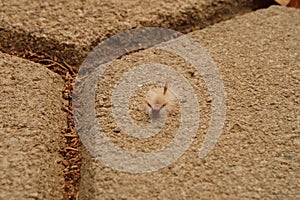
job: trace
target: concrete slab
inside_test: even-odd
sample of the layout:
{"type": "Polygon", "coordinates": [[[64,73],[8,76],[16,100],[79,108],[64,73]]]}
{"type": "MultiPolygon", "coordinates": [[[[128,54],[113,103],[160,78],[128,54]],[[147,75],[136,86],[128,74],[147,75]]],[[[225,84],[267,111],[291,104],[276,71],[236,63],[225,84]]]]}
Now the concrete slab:
{"type": "MultiPolygon", "coordinates": [[[[210,119],[211,99],[203,78],[198,74],[191,72],[193,68],[180,57],[160,50],[147,50],[128,55],[113,63],[107,71],[105,78],[98,86],[96,100],[96,109],[102,129],[115,145],[127,150],[149,152],[162,147],[170,141],[176,131],[176,121],[170,123],[169,129],[159,135],[149,139],[138,141],[128,136],[121,130],[115,131],[118,127],[111,114],[110,96],[116,82],[131,66],[151,62],[155,62],[170,65],[185,77],[195,89],[195,94],[199,100],[201,116],[199,129],[194,141],[185,154],[169,166],[157,171],[141,174],[133,174],[111,169],[103,164],[95,161],[93,157],[83,148],[83,158],[81,185],[79,195],[81,199],[299,199],[300,158],[299,149],[300,142],[299,129],[299,111],[300,27],[300,11],[295,9],[280,7],[272,7],[267,9],[257,11],[192,33],[188,35],[204,47],[214,60],[222,78],[227,95],[226,100],[227,111],[225,127],[221,136],[212,152],[201,161],[198,156],[199,149],[205,137],[210,119]]],[[[133,110],[133,119],[137,116],[139,110],[133,110]]]]}
{"type": "Polygon", "coordinates": [[[23,0],[18,2],[10,1],[1,1],[0,12],[4,14],[0,20],[0,39],[2,47],[7,51],[14,49],[21,50],[30,47],[35,52],[41,51],[56,55],[62,58],[71,64],[79,64],[91,49],[104,39],[118,32],[142,26],[160,26],[175,29],[181,31],[189,31],[204,27],[215,22],[230,18],[241,12],[250,11],[254,5],[253,1],[241,0],[229,0],[215,1],[211,0],[201,1],[196,0],[186,1],[179,0],[171,1],[166,0],[162,1],[155,1],[149,0],[145,1],[139,0],[128,1],[110,0],[99,1],[93,0],[83,1],[79,0],[71,1],[62,0],[48,1],[36,1],[29,3],[23,0]]]}
{"type": "Polygon", "coordinates": [[[61,135],[61,131],[65,126],[65,117],[61,109],[62,103],[62,93],[64,83],[61,77],[42,66],[38,64],[2,53],[0,53],[0,124],[0,133],[1,137],[0,148],[0,199],[62,199],[62,187],[64,183],[61,164],[57,163],[62,159],[59,153],[59,144],[62,140],[61,135]]]}

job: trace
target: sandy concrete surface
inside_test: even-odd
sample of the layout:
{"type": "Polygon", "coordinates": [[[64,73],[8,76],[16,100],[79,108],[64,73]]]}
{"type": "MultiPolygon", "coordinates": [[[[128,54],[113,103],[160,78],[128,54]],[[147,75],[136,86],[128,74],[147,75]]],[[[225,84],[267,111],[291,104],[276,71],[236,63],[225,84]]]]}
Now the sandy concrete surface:
{"type": "MultiPolygon", "coordinates": [[[[96,98],[96,109],[101,128],[114,144],[127,150],[151,152],[163,147],[176,133],[178,120],[172,120],[162,134],[148,139],[139,141],[127,135],[121,130],[116,131],[117,127],[111,115],[111,103],[109,98],[116,82],[123,74],[133,66],[150,62],[156,62],[169,65],[175,69],[185,77],[195,89],[195,94],[198,98],[201,116],[199,129],[193,143],[183,156],[167,167],[157,171],[141,174],[134,174],[117,171],[95,161],[83,147],[83,160],[81,184],[79,194],[80,199],[292,199],[300,199],[300,175],[300,120],[299,100],[300,66],[300,20],[300,11],[295,9],[274,6],[241,16],[189,34],[188,35],[204,47],[214,60],[222,78],[227,95],[226,100],[227,113],[224,131],[212,152],[201,161],[198,156],[199,148],[204,140],[210,118],[211,98],[203,79],[199,74],[193,72],[193,67],[176,55],[160,50],[150,49],[125,56],[114,62],[105,74],[105,79],[99,83],[96,98]]],[[[130,115],[139,122],[143,117],[138,109],[133,109],[130,115]]],[[[135,105],[136,99],[130,99],[130,105],[135,105]]]]}
{"type": "MultiPolygon", "coordinates": [[[[199,130],[194,142],[187,152],[171,165],[158,171],[144,174],[132,174],[119,172],[94,161],[83,147],[82,176],[79,194],[80,199],[299,199],[300,178],[299,97],[299,55],[300,49],[299,10],[275,7],[262,10],[188,34],[201,44],[213,58],[221,74],[227,94],[227,116],[224,131],[217,145],[208,157],[202,160],[198,159],[198,150],[204,140],[210,118],[211,98],[204,81],[201,76],[193,71],[193,67],[180,58],[160,50],[146,50],[126,56],[114,63],[106,73],[107,81],[98,84],[96,100],[97,115],[104,131],[116,145],[127,150],[151,152],[161,148],[171,140],[176,134],[179,113],[177,109],[166,129],[156,136],[145,140],[139,140],[128,136],[118,128],[110,114],[111,109],[109,96],[112,90],[111,86],[132,66],[153,61],[171,66],[181,73],[192,85],[199,100],[201,117],[199,130]]],[[[74,0],[31,1],[0,1],[0,30],[1,51],[6,52],[13,50],[21,52],[25,49],[57,56],[78,67],[90,50],[100,42],[118,32],[142,26],[160,26],[185,32],[189,32],[249,11],[253,8],[256,1],[237,0],[203,1],[192,0],[188,1],[143,1],[139,0],[127,1],[107,0],[99,2],[94,0],[82,1],[74,0]]],[[[0,199],[61,199],[63,191],[62,165],[56,163],[61,161],[58,151],[61,132],[64,128],[66,119],[61,110],[63,82],[59,76],[49,71],[44,66],[0,53],[0,92],[0,129],[3,140],[0,144],[0,199]]],[[[147,88],[143,88],[130,101],[131,117],[139,123],[147,123],[145,116],[135,105],[142,100],[141,95],[147,88]]]]}
{"type": "Polygon", "coordinates": [[[0,53],[0,124],[0,132],[1,136],[0,149],[0,199],[62,199],[62,193],[61,188],[64,183],[62,174],[62,167],[58,162],[62,159],[58,152],[61,132],[65,124],[64,116],[61,110],[62,103],[61,92],[63,89],[63,79],[41,65],[16,57],[0,53]]]}
{"type": "Polygon", "coordinates": [[[34,1],[30,2],[23,0],[19,1],[2,1],[0,4],[0,12],[5,14],[0,18],[1,29],[0,39],[4,48],[8,51],[12,49],[16,49],[20,50],[29,47],[36,51],[42,51],[51,54],[55,54],[63,58],[71,64],[79,64],[89,51],[102,40],[118,32],[142,26],[160,26],[181,31],[190,31],[234,16],[239,13],[249,12],[254,5],[253,1],[241,0],[225,0],[219,1],[207,0],[203,1],[193,0],[186,1],[180,0],[170,1],[166,0],[162,1],[149,0],[145,1],[139,0],[124,1],[114,0],[105,0],[100,2],[95,0],[82,1],[80,0],[69,1],[65,0],[41,1],[34,1]]]}

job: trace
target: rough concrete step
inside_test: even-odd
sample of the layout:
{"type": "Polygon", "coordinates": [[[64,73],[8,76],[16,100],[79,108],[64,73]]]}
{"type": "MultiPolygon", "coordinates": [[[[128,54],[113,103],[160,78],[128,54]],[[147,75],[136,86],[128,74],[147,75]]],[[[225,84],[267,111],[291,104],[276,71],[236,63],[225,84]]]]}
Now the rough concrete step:
{"type": "MultiPolygon", "coordinates": [[[[244,79],[251,82],[241,82],[240,78],[247,78],[245,74],[239,74],[244,68],[229,68],[243,59],[251,63],[251,67],[259,62],[253,58],[259,58],[268,66],[272,64],[277,67],[284,66],[288,63],[292,62],[284,57],[275,58],[271,51],[277,47],[280,55],[284,48],[283,44],[289,47],[286,43],[298,44],[290,40],[300,41],[295,34],[291,34],[291,39],[288,32],[292,31],[292,33],[299,31],[297,22],[292,20],[294,14],[295,20],[300,16],[284,10],[279,12],[275,9],[254,17],[246,17],[234,22],[230,21],[228,26],[223,24],[206,29],[201,33],[196,32],[194,37],[207,48],[216,62],[222,74],[223,78],[226,88],[234,88],[235,92],[231,91],[230,95],[238,99],[230,101],[229,108],[234,111],[228,112],[232,119],[227,123],[225,132],[220,140],[223,142],[215,154],[211,157],[205,167],[201,161],[199,167],[189,172],[189,167],[180,164],[185,170],[174,169],[174,164],[172,170],[154,174],[153,179],[151,175],[143,176],[122,174],[119,178],[119,173],[113,172],[108,168],[104,168],[105,175],[100,180],[97,174],[95,179],[91,179],[93,172],[93,165],[97,165],[90,161],[85,163],[81,194],[83,199],[88,193],[93,197],[104,197],[117,196],[130,197],[129,192],[134,196],[142,198],[149,195],[164,197],[164,195],[169,196],[184,195],[188,192],[196,196],[201,194],[205,197],[213,197],[213,190],[222,191],[221,196],[232,195],[251,196],[262,196],[269,191],[276,191],[271,194],[281,197],[287,193],[287,198],[294,194],[295,178],[291,178],[290,182],[291,186],[287,188],[282,185],[287,183],[288,179],[284,178],[283,183],[278,185],[278,180],[281,176],[285,177],[287,172],[291,174],[287,177],[292,177],[295,168],[298,167],[297,162],[298,157],[288,154],[290,147],[289,143],[299,145],[299,139],[289,134],[285,134],[283,138],[288,138],[288,148],[282,144],[287,141],[274,136],[280,133],[285,122],[288,130],[293,129],[295,125],[294,121],[294,96],[298,94],[294,92],[294,85],[291,89],[279,90],[288,100],[278,99],[281,93],[269,94],[268,98],[276,97],[274,102],[265,102],[277,106],[276,101],[285,106],[277,105],[284,111],[272,107],[275,113],[271,124],[263,125],[263,121],[258,123],[261,130],[256,130],[255,135],[250,127],[245,131],[244,120],[243,116],[250,117],[252,116],[248,111],[243,102],[248,102],[254,114],[266,114],[261,104],[265,103],[262,98],[256,101],[257,95],[252,96],[251,102],[244,99],[247,94],[241,95],[237,91],[241,91],[242,87],[237,86],[240,82],[247,90],[247,86],[252,84],[253,80],[244,79]],[[266,27],[264,34],[268,36],[267,41],[280,38],[280,35],[268,35],[267,33],[278,31],[287,35],[289,39],[275,44],[258,46],[264,50],[258,53],[263,54],[263,59],[254,51],[257,37],[255,34],[263,31],[262,27],[266,27]],[[266,138],[261,135],[261,131],[268,135],[272,131],[268,129],[271,125],[278,128],[271,133],[275,143],[285,147],[286,152],[270,148],[270,140],[266,140],[267,146],[262,142],[266,138]],[[274,179],[275,185],[263,185],[262,180],[266,179],[268,184],[271,180],[269,171],[276,175],[274,179]],[[235,27],[239,27],[238,23],[242,26],[250,26],[246,29],[247,37],[242,39],[244,34],[243,29],[235,33],[235,27]],[[204,171],[199,182],[188,178],[200,175],[196,171],[200,169],[204,171]],[[260,143],[255,144],[254,139],[250,140],[250,144],[246,144],[249,138],[243,135],[257,136],[260,143]],[[275,172],[271,165],[273,161],[275,168],[281,169],[290,167],[286,172],[275,172]],[[238,39],[236,44],[231,49],[225,45],[234,39],[238,39]],[[247,161],[254,166],[235,167],[240,162],[244,163],[247,161]],[[268,159],[264,161],[261,157],[255,158],[259,154],[264,156],[263,152],[268,152],[268,159]],[[284,105],[291,105],[291,116],[287,116],[288,107],[284,105]],[[243,150],[236,158],[231,152],[238,153],[239,147],[243,150]],[[240,176],[245,176],[247,180],[235,180],[240,176]],[[264,169],[255,169],[259,164],[264,165],[264,169]],[[259,170],[268,175],[255,175],[259,170]],[[233,186],[233,183],[245,184],[241,187],[233,186]],[[249,52],[239,53],[246,46],[249,52]],[[233,149],[227,149],[227,144],[233,145],[233,149]],[[223,153],[218,156],[220,148],[224,148],[223,153]],[[226,164],[233,166],[223,170],[226,164]],[[101,196],[101,192],[108,193],[107,196],[101,196]],[[278,117],[278,111],[283,112],[282,116],[278,117]],[[265,22],[260,17],[270,19],[265,22]],[[229,160],[242,160],[235,163],[229,160]],[[286,157],[282,157],[280,153],[285,153],[286,157]],[[227,177],[230,172],[236,174],[227,177]],[[120,187],[120,193],[116,192],[118,187],[120,187]],[[253,185],[247,182],[254,180],[253,185]],[[237,139],[241,146],[237,147],[237,139]],[[238,132],[237,137],[232,132],[238,132]],[[213,158],[220,160],[212,162],[213,158]],[[232,56],[228,58],[222,54],[232,56]],[[255,32],[251,31],[253,25],[255,32]],[[212,165],[219,163],[218,167],[212,165]],[[231,34],[235,36],[231,40],[231,34]],[[131,185],[131,189],[125,185],[131,185]],[[279,120],[280,126],[276,125],[279,120]],[[136,179],[137,183],[132,185],[136,179]],[[173,186],[167,188],[168,184],[173,186]],[[278,17],[271,17],[273,14],[278,17]],[[115,184],[119,179],[120,183],[115,184]],[[252,106],[252,102],[257,103],[252,106]],[[91,170],[86,169],[91,166],[91,170]],[[233,181],[229,185],[228,181],[233,181]],[[256,180],[258,184],[254,185],[256,180]],[[216,178],[218,174],[220,178],[216,178]]],[[[29,4],[25,1],[19,1],[18,5],[11,1],[2,2],[0,11],[8,14],[1,18],[0,39],[4,48],[21,50],[29,46],[36,51],[54,52],[61,56],[68,61],[78,64],[97,42],[119,31],[143,25],[161,25],[165,27],[181,26],[180,21],[185,22],[188,16],[193,16],[197,19],[207,18],[206,14],[213,16],[223,9],[230,13],[232,6],[246,5],[248,1],[220,1],[215,4],[210,1],[201,2],[195,1],[188,3],[181,1],[176,1],[175,6],[167,1],[161,2],[159,6],[153,4],[149,1],[137,8],[133,6],[139,1],[132,1],[128,4],[117,1],[105,1],[99,5],[95,0],[84,3],[76,1],[68,2],[62,0],[50,2],[36,2],[29,4]],[[206,10],[207,6],[212,8],[206,10]],[[124,10],[129,10],[127,14],[124,10]]],[[[258,90],[264,98],[263,88],[269,86],[270,81],[277,81],[270,75],[265,75],[266,71],[256,69],[258,78],[262,77],[251,90],[258,90]]],[[[187,163],[194,166],[193,162],[196,158],[199,145],[203,139],[206,125],[200,129],[200,141],[191,149],[195,150],[190,163],[188,159],[187,163]]],[[[297,73],[291,73],[289,69],[285,72],[280,71],[278,75],[297,77],[297,73]]],[[[202,101],[203,113],[209,115],[209,107],[202,101]]],[[[298,56],[293,46],[288,57],[298,56]]],[[[204,84],[198,86],[202,92],[207,94],[204,84]]],[[[277,82],[273,89],[280,89],[277,82]]],[[[209,119],[205,117],[202,122],[207,123],[209,119]]],[[[33,199],[38,193],[32,192],[33,199]]],[[[163,54],[169,63],[168,55],[163,54]]],[[[270,70],[275,74],[277,68],[270,70]]],[[[37,195],[48,198],[42,195],[43,191],[37,195]]],[[[283,79],[283,86],[291,82],[285,83],[283,79]]],[[[25,192],[15,194],[30,194],[25,192]]],[[[6,104],[13,105],[13,101],[6,104]]],[[[62,88],[61,84],[56,88],[62,88]]],[[[248,124],[254,124],[251,120],[248,124]]],[[[142,59],[146,60],[145,54],[142,59]]],[[[208,98],[203,95],[203,99],[208,98]]],[[[13,144],[16,139],[12,139],[13,144]]]]}
{"type": "Polygon", "coordinates": [[[62,199],[62,187],[64,183],[61,164],[58,164],[62,159],[58,152],[59,144],[62,140],[61,135],[61,131],[65,126],[65,116],[61,109],[63,101],[62,94],[64,83],[61,77],[47,69],[43,66],[20,58],[0,53],[0,133],[1,137],[0,148],[0,199],[62,199]]]}
{"type": "Polygon", "coordinates": [[[101,128],[114,144],[129,151],[152,151],[170,142],[169,135],[174,136],[177,129],[171,122],[171,128],[161,136],[156,136],[146,140],[138,141],[128,136],[121,130],[113,132],[117,126],[112,116],[100,114],[110,112],[109,103],[106,105],[103,95],[110,95],[118,79],[131,67],[150,62],[156,62],[171,66],[184,76],[195,89],[195,94],[199,99],[199,103],[201,115],[199,128],[197,134],[191,146],[181,157],[165,168],[146,173],[132,173],[119,171],[111,168],[104,163],[99,162],[83,147],[83,158],[82,175],[79,195],[80,199],[263,199],[299,199],[300,158],[299,151],[299,86],[300,80],[299,73],[300,65],[299,61],[300,43],[300,11],[295,9],[274,6],[223,22],[199,31],[191,32],[188,36],[198,42],[212,57],[218,69],[226,91],[226,105],[227,113],[223,133],[211,153],[203,159],[199,159],[199,149],[206,135],[211,115],[211,97],[203,78],[198,74],[190,71],[191,67],[185,60],[175,55],[159,50],[146,50],[128,55],[114,62],[110,67],[103,82],[99,83],[96,96],[96,111],[98,115],[101,128]]]}
{"type": "Polygon", "coordinates": [[[196,0],[184,1],[180,0],[170,1],[152,1],[130,0],[132,1],[107,0],[101,1],[91,0],[83,2],[79,0],[71,1],[60,0],[50,1],[36,1],[29,3],[23,0],[18,2],[8,1],[1,2],[0,12],[4,14],[0,21],[1,27],[0,38],[3,47],[8,51],[12,49],[22,50],[30,47],[34,52],[41,51],[56,55],[62,58],[71,64],[79,64],[89,51],[102,40],[118,32],[142,26],[158,26],[185,31],[190,31],[234,16],[240,12],[250,11],[254,5],[254,1],[242,0],[228,0],[216,1],[210,0],[200,1],[196,0]]]}

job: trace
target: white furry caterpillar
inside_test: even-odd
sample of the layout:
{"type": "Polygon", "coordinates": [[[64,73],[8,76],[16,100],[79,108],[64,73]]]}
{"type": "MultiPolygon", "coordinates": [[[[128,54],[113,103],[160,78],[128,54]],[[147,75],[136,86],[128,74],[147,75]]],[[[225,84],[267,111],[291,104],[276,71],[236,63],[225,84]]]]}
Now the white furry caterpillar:
{"type": "Polygon", "coordinates": [[[168,90],[168,80],[167,78],[165,84],[163,88],[156,88],[152,89],[147,92],[146,97],[144,101],[146,106],[146,110],[148,113],[151,119],[156,119],[160,118],[160,115],[164,110],[168,113],[172,111],[174,104],[175,97],[173,93],[168,90]]]}

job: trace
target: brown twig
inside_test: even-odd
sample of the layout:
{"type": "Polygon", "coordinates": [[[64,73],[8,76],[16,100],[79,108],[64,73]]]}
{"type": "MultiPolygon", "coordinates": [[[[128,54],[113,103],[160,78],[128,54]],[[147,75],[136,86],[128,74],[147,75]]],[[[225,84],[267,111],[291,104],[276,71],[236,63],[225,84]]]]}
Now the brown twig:
{"type": "Polygon", "coordinates": [[[50,62],[55,64],[68,71],[68,69],[59,63],[53,60],[49,59],[43,59],[39,61],[42,62],[50,62]]]}

